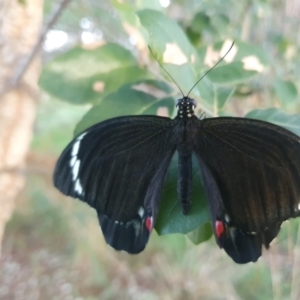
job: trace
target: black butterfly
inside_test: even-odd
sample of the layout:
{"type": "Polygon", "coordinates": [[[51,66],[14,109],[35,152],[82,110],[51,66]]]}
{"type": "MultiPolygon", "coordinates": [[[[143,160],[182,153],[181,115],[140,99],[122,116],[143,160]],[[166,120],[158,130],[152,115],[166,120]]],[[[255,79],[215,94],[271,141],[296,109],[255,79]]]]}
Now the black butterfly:
{"type": "Polygon", "coordinates": [[[270,243],[277,235],[283,221],[300,215],[300,138],[287,130],[267,122],[251,119],[226,117],[199,119],[193,114],[197,102],[187,96],[177,101],[177,116],[173,119],[151,115],[145,116],[127,116],[110,119],[90,127],[75,138],[66,148],[59,159],[54,174],[54,184],[63,193],[86,202],[97,211],[100,224],[107,243],[117,250],[124,250],[130,253],[140,253],[145,247],[156,220],[160,197],[173,154],[178,151],[178,197],[182,207],[183,214],[188,214],[191,204],[192,182],[192,153],[197,157],[207,198],[209,204],[214,232],[217,244],[227,252],[236,263],[255,262],[261,255],[262,245],[268,248],[270,243]]]}

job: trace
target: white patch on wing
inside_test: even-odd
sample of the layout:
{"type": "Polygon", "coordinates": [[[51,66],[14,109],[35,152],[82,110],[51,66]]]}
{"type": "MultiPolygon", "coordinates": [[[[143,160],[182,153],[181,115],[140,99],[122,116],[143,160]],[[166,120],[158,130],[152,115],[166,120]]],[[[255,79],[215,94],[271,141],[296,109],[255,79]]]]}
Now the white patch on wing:
{"type": "Polygon", "coordinates": [[[83,140],[81,139],[88,133],[86,132],[83,133],[79,136],[77,137],[77,141],[83,140]]]}
{"type": "Polygon", "coordinates": [[[87,133],[88,132],[85,132],[83,133],[77,137],[75,142],[73,145],[71,153],[72,158],[71,159],[69,163],[69,164],[71,168],[72,176],[72,180],[75,182],[74,191],[81,195],[84,194],[82,186],[78,177],[79,170],[80,164],[80,160],[79,160],[77,155],[79,150],[80,144],[80,142],[87,133]]]}
{"type": "Polygon", "coordinates": [[[297,203],[294,207],[294,212],[299,213],[300,209],[300,204],[299,202],[297,206],[297,203]]]}
{"type": "Polygon", "coordinates": [[[73,146],[71,155],[74,156],[76,156],[78,152],[80,144],[80,140],[76,140],[76,141],[73,146]]]}
{"type": "Polygon", "coordinates": [[[76,161],[73,168],[72,167],[73,181],[75,181],[78,176],[79,169],[80,165],[80,160],[76,160],[76,161]]]}
{"type": "Polygon", "coordinates": [[[225,214],[225,217],[224,215],[226,223],[229,223],[230,222],[230,218],[228,214],[225,214]]]}
{"type": "Polygon", "coordinates": [[[142,207],[140,207],[138,211],[138,214],[142,219],[144,215],[144,208],[142,207]]]}
{"type": "Polygon", "coordinates": [[[253,231],[248,234],[254,235],[257,235],[257,233],[253,231]]]}
{"type": "Polygon", "coordinates": [[[70,161],[70,167],[72,168],[74,165],[77,159],[77,156],[73,156],[71,160],[70,161]]]}
{"type": "Polygon", "coordinates": [[[79,179],[77,179],[75,183],[75,192],[79,192],[77,193],[81,195],[83,191],[83,188],[82,187],[79,179]]]}

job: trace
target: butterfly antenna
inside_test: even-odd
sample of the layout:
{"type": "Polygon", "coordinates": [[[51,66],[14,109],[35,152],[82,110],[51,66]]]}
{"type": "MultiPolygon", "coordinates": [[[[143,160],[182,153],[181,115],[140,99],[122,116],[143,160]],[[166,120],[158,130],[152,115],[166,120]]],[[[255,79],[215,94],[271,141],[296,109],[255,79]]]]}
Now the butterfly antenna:
{"type": "Polygon", "coordinates": [[[149,49],[151,53],[154,58],[158,63],[160,67],[164,70],[171,79],[173,81],[180,91],[184,99],[184,96],[185,98],[184,94],[179,86],[170,74],[162,65],[158,60],[154,54],[150,46],[148,46],[149,49]]]}
{"type": "Polygon", "coordinates": [[[192,87],[188,93],[187,96],[188,97],[190,93],[199,82],[211,71],[224,59],[231,50],[234,44],[234,41],[233,41],[230,47],[226,53],[225,54],[225,55],[220,58],[220,59],[214,66],[204,73],[203,77],[202,75],[201,77],[192,87]]]}

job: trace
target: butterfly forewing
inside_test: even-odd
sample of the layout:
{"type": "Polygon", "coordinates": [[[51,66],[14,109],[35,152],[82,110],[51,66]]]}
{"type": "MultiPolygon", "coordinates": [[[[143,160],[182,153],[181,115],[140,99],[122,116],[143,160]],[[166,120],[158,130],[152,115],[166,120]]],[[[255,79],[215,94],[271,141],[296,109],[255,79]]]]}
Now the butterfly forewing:
{"type": "Polygon", "coordinates": [[[254,261],[260,256],[262,243],[267,247],[277,234],[281,223],[291,217],[300,216],[300,138],[285,129],[269,123],[257,120],[237,118],[213,118],[200,121],[199,126],[199,137],[195,144],[195,151],[199,159],[206,191],[213,218],[213,226],[218,221],[222,222],[226,234],[218,236],[215,228],[215,233],[217,241],[235,261],[240,262],[254,261]]]}
{"type": "Polygon", "coordinates": [[[173,121],[167,118],[152,116],[132,116],[111,119],[93,126],[74,139],[64,151],[57,164],[54,176],[54,185],[65,194],[81,199],[96,209],[103,233],[108,244],[118,250],[124,250],[130,253],[137,253],[143,250],[148,240],[157,213],[159,197],[175,147],[172,141],[173,121]]]}

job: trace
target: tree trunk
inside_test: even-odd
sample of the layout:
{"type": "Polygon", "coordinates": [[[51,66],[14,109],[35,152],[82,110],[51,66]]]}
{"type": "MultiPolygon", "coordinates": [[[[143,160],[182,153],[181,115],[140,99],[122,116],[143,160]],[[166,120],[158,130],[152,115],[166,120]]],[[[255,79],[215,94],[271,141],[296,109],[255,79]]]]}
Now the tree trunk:
{"type": "Polygon", "coordinates": [[[26,157],[30,144],[35,115],[36,103],[36,98],[38,91],[37,83],[39,72],[39,59],[32,62],[17,86],[13,87],[11,82],[15,75],[19,72],[37,40],[41,26],[43,7],[43,1],[39,0],[0,0],[0,113],[0,254],[1,252],[1,245],[5,224],[9,219],[13,211],[15,204],[15,198],[24,185],[25,179],[24,170],[26,157]]]}

